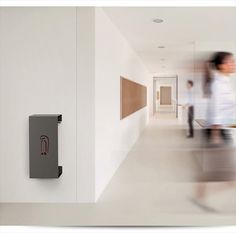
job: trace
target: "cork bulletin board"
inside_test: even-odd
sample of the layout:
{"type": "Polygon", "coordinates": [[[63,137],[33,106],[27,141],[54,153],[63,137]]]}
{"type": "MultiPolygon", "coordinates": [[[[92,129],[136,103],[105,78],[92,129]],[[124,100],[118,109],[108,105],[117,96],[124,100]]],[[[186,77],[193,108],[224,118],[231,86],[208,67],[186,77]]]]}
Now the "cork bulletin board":
{"type": "Polygon", "coordinates": [[[127,79],[122,77],[120,77],[120,105],[121,109],[120,114],[120,119],[122,119],[143,108],[147,105],[147,90],[146,86],[140,84],[127,79]]]}

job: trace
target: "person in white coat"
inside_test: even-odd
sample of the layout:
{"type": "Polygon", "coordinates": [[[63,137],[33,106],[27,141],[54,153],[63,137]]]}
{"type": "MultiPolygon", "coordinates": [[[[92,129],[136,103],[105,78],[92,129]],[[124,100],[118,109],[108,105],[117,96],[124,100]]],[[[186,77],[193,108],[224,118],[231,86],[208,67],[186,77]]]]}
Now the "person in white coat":
{"type": "Polygon", "coordinates": [[[227,52],[219,52],[214,55],[212,61],[211,59],[212,75],[210,87],[210,92],[207,111],[207,126],[210,131],[210,143],[217,144],[224,143],[225,137],[225,133],[227,129],[227,126],[231,124],[235,120],[234,117],[235,113],[236,101],[234,92],[232,88],[232,84],[230,81],[230,76],[235,70],[235,66],[234,59],[232,54],[227,52]]]}
{"type": "MultiPolygon", "coordinates": [[[[236,104],[234,92],[232,88],[232,84],[230,81],[230,75],[235,72],[235,63],[234,58],[232,53],[226,52],[216,52],[213,56],[207,66],[208,68],[205,79],[204,91],[206,96],[208,96],[207,122],[207,126],[206,128],[208,141],[210,148],[215,147],[217,150],[220,146],[225,145],[228,139],[227,132],[227,126],[229,126],[235,118],[234,117],[234,112],[236,108],[236,104]]],[[[197,186],[196,195],[194,199],[193,198],[194,203],[206,210],[211,211],[215,210],[206,203],[206,198],[209,193],[209,186],[207,182],[214,181],[219,181],[219,175],[216,171],[215,173],[209,173],[203,174],[201,182],[197,186]]],[[[227,185],[233,185],[232,180],[227,180],[228,178],[221,183],[221,187],[227,185]]],[[[206,154],[211,160],[213,164],[217,161],[213,161],[217,157],[206,154]]],[[[203,164],[203,166],[207,166],[212,164],[203,164]]],[[[216,149],[215,153],[217,153],[216,149]]]]}

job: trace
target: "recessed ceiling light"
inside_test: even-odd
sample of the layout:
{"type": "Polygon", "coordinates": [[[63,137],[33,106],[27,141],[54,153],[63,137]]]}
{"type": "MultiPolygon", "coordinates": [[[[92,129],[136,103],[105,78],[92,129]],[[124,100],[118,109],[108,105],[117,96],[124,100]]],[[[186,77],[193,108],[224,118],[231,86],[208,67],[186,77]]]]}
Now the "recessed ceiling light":
{"type": "Polygon", "coordinates": [[[158,46],[158,48],[163,49],[166,47],[164,46],[158,46]]]}
{"type": "Polygon", "coordinates": [[[164,20],[157,18],[152,20],[154,21],[152,22],[157,23],[162,23],[164,20]]]}

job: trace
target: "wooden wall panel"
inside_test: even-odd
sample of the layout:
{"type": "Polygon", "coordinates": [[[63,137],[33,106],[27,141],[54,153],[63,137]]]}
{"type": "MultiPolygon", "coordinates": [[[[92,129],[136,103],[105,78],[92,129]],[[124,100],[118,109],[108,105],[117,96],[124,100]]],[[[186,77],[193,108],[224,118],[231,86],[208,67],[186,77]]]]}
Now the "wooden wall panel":
{"type": "Polygon", "coordinates": [[[147,104],[147,89],[146,87],[142,85],[127,79],[120,77],[120,92],[121,90],[120,97],[121,97],[120,102],[121,109],[120,114],[120,118],[122,119],[128,116],[142,108],[146,106],[147,104]]]}

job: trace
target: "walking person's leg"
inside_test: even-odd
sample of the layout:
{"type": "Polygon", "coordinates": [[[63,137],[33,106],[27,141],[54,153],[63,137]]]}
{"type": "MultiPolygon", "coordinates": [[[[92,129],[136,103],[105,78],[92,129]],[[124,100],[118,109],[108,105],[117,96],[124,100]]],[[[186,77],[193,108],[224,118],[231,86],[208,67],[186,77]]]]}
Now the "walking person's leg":
{"type": "Polygon", "coordinates": [[[191,118],[190,113],[190,109],[188,106],[188,132],[187,137],[190,137],[190,130],[191,124],[190,121],[191,123],[190,118],[191,118]]]}
{"type": "Polygon", "coordinates": [[[188,118],[189,132],[188,137],[193,137],[194,136],[193,127],[193,108],[191,105],[188,109],[188,118]]]}
{"type": "Polygon", "coordinates": [[[194,108],[195,107],[191,106],[191,121],[190,125],[191,125],[190,130],[190,134],[193,138],[194,136],[194,128],[193,124],[194,118],[194,108]]]}

